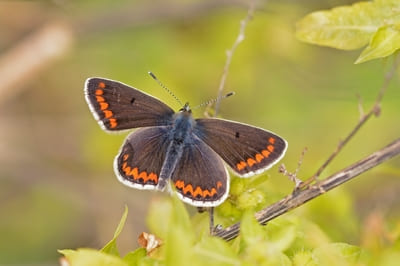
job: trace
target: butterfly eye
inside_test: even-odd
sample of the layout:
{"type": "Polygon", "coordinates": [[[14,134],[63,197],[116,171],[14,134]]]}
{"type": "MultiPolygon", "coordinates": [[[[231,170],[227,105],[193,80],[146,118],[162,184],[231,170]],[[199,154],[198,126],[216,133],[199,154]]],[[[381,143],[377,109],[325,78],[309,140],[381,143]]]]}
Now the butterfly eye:
{"type": "Polygon", "coordinates": [[[132,98],[130,102],[131,104],[132,105],[133,105],[136,99],[134,98],[132,98]]]}

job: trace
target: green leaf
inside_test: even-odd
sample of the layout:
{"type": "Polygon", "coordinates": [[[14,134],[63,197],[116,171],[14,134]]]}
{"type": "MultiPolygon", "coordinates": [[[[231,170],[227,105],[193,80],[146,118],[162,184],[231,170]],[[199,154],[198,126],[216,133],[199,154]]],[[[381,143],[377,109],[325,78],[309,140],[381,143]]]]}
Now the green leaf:
{"type": "Polygon", "coordinates": [[[312,253],[309,251],[300,251],[295,254],[294,255],[292,261],[293,259],[293,265],[296,266],[311,266],[318,265],[313,261],[312,257],[312,253]]]}
{"type": "Polygon", "coordinates": [[[244,214],[241,224],[240,231],[240,236],[246,246],[249,246],[256,242],[261,241],[266,238],[265,234],[265,231],[255,218],[252,212],[249,211],[244,214]]]}
{"type": "Polygon", "coordinates": [[[128,213],[128,209],[126,205],[125,208],[125,209],[118,226],[117,227],[116,231],[115,231],[113,239],[106,244],[101,250],[102,252],[114,255],[119,256],[119,254],[116,243],[117,238],[121,232],[125,224],[127,217],[128,213]]]}
{"type": "Polygon", "coordinates": [[[123,261],[126,262],[128,266],[134,266],[139,265],[140,261],[144,258],[146,257],[146,249],[144,248],[139,248],[134,251],[132,251],[128,253],[124,256],[123,261]]]}
{"type": "Polygon", "coordinates": [[[167,201],[171,206],[167,208],[171,211],[169,215],[158,219],[159,223],[165,223],[168,230],[166,234],[164,249],[165,255],[165,261],[166,265],[186,266],[193,263],[193,249],[195,237],[193,229],[190,222],[189,216],[182,201],[178,199],[175,194],[167,201]]]}
{"type": "Polygon", "coordinates": [[[146,220],[147,225],[152,233],[153,234],[162,239],[166,239],[169,229],[170,229],[168,221],[170,221],[171,214],[173,210],[171,200],[163,197],[162,198],[153,200],[150,205],[146,220]]]}
{"type": "Polygon", "coordinates": [[[212,265],[240,265],[240,261],[237,255],[233,250],[229,244],[223,240],[219,238],[214,237],[206,236],[194,247],[193,251],[196,256],[198,261],[208,261],[212,262],[212,265]]]}
{"type": "Polygon", "coordinates": [[[380,28],[375,34],[372,39],[370,43],[363,51],[355,63],[357,64],[374,59],[388,56],[392,54],[397,50],[400,49],[400,23],[397,27],[389,26],[385,26],[380,28]]]}
{"type": "Polygon", "coordinates": [[[356,3],[350,6],[340,6],[327,11],[320,11],[314,12],[301,19],[297,24],[296,36],[300,40],[308,43],[332,47],[340,49],[349,50],[357,49],[367,45],[376,32],[382,27],[400,24],[400,16],[399,14],[400,2],[393,0],[380,0],[372,2],[362,2],[356,3]]]}
{"type": "Polygon", "coordinates": [[[288,249],[292,245],[295,240],[297,236],[296,231],[297,233],[298,227],[295,222],[287,220],[286,218],[280,218],[272,221],[267,224],[265,228],[265,232],[268,237],[268,244],[272,246],[277,250],[282,251],[282,252],[288,249]]]}
{"type": "Polygon", "coordinates": [[[111,254],[107,254],[103,252],[97,250],[91,249],[84,248],[76,250],[67,250],[69,249],[61,250],[57,251],[64,255],[69,264],[69,265],[78,266],[96,265],[97,266],[130,266],[119,257],[111,254]]]}
{"type": "Polygon", "coordinates": [[[354,265],[360,259],[361,250],[359,247],[351,245],[344,243],[331,243],[317,248],[313,252],[313,258],[314,262],[318,265],[354,265]]]}

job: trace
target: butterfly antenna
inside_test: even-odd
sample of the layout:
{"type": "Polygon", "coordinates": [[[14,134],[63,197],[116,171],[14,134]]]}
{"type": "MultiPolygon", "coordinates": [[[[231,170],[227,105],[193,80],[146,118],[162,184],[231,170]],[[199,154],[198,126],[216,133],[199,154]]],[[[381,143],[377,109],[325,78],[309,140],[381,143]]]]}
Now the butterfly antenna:
{"type": "Polygon", "coordinates": [[[221,96],[207,101],[202,103],[201,104],[196,106],[192,108],[192,110],[208,105],[215,102],[219,101],[223,99],[234,95],[236,93],[232,92],[230,92],[226,94],[221,96]]]}
{"type": "Polygon", "coordinates": [[[184,106],[177,96],[162,83],[153,73],[149,71],[148,74],[163,88],[182,106],[184,106]]]}

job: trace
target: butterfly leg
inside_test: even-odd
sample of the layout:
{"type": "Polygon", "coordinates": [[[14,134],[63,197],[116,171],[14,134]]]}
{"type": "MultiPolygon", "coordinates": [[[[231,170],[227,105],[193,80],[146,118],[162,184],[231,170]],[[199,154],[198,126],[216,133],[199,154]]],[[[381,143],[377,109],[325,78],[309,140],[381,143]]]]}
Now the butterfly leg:
{"type": "Polygon", "coordinates": [[[214,235],[215,228],[214,227],[214,207],[210,207],[208,210],[209,214],[209,223],[210,235],[214,235]]]}

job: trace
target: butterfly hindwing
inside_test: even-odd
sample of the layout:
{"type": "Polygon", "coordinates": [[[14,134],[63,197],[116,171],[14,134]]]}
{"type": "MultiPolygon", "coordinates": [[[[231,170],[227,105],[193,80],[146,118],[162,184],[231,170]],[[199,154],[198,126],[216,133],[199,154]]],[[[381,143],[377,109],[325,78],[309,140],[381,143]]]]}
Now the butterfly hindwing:
{"type": "Polygon", "coordinates": [[[178,195],[183,201],[192,205],[200,207],[210,207],[217,206],[225,200],[229,191],[229,175],[222,161],[216,153],[207,145],[195,136],[191,142],[191,143],[183,148],[182,156],[176,166],[171,178],[172,183],[175,187],[178,195]]]}
{"type": "Polygon", "coordinates": [[[142,128],[138,129],[129,135],[122,146],[119,153],[114,160],[114,170],[119,180],[124,184],[128,186],[140,189],[156,189],[159,180],[159,176],[165,157],[168,146],[168,142],[166,137],[169,127],[165,126],[166,127],[156,127],[142,128]]]}
{"type": "Polygon", "coordinates": [[[96,119],[104,130],[113,131],[140,127],[168,125],[172,123],[173,110],[159,100],[136,89],[119,82],[101,78],[90,78],[86,80],[84,91],[86,99],[91,110],[96,119]]]}
{"type": "Polygon", "coordinates": [[[273,133],[259,128],[244,124],[226,120],[218,119],[196,119],[196,124],[194,133],[215,151],[239,176],[246,177],[263,172],[280,160],[284,155],[287,148],[287,143],[285,140],[273,133]]]}

